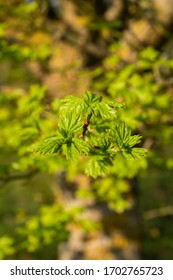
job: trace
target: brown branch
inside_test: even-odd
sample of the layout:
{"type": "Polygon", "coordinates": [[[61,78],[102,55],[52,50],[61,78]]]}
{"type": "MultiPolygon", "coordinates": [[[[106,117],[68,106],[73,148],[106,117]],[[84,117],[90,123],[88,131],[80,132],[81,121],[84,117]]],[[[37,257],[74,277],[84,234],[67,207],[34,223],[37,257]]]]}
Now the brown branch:
{"type": "Polygon", "coordinates": [[[90,121],[92,114],[89,114],[87,118],[87,120],[86,118],[84,122],[82,136],[80,137],[84,138],[85,137],[85,133],[87,132],[90,121]]]}

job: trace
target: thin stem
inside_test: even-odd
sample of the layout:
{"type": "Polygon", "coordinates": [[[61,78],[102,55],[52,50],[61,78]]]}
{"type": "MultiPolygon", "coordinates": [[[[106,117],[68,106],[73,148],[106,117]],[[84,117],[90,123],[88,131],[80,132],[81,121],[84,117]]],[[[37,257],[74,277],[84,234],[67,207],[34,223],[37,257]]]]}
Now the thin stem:
{"type": "Polygon", "coordinates": [[[88,119],[85,119],[83,127],[82,138],[86,137],[85,136],[86,131],[88,130],[88,125],[89,127],[90,120],[92,116],[92,114],[89,114],[87,118],[88,119]]]}

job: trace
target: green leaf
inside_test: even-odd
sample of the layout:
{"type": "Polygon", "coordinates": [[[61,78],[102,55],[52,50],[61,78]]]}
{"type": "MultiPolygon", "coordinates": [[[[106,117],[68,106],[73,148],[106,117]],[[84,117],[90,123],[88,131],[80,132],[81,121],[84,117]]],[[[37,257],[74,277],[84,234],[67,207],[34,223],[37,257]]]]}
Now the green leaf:
{"type": "Polygon", "coordinates": [[[64,115],[61,114],[60,118],[59,119],[59,131],[63,138],[69,138],[73,137],[74,133],[77,133],[82,132],[83,120],[82,122],[81,116],[75,114],[75,109],[74,112],[68,112],[64,115]]]}
{"type": "Polygon", "coordinates": [[[106,158],[99,159],[96,157],[94,157],[90,159],[85,170],[86,174],[91,177],[96,178],[99,176],[104,176],[109,173],[109,168],[112,164],[112,162],[110,158],[106,158]]]}
{"type": "Polygon", "coordinates": [[[81,154],[83,153],[83,154],[87,155],[89,151],[90,147],[88,143],[82,139],[74,138],[73,137],[73,142],[74,144],[81,154]]]}
{"type": "Polygon", "coordinates": [[[87,90],[83,96],[83,99],[86,104],[88,107],[95,103],[97,103],[101,102],[102,98],[100,95],[93,94],[92,92],[88,91],[87,90]]]}
{"type": "Polygon", "coordinates": [[[128,143],[127,143],[129,147],[132,147],[137,144],[141,142],[141,140],[142,136],[140,135],[132,135],[134,136],[130,136],[129,140],[128,138],[128,143]]]}
{"type": "Polygon", "coordinates": [[[97,117],[99,117],[107,119],[111,118],[116,116],[116,112],[115,109],[110,106],[104,102],[101,102],[97,104],[94,110],[94,113],[93,114],[97,117]]]}
{"type": "Polygon", "coordinates": [[[117,144],[119,148],[122,148],[124,145],[125,143],[126,145],[129,140],[131,135],[131,130],[124,124],[126,123],[121,123],[115,127],[111,132],[112,140],[117,144]]]}
{"type": "Polygon", "coordinates": [[[122,152],[123,156],[128,160],[134,159],[138,159],[142,157],[145,157],[147,154],[147,150],[143,148],[133,148],[129,150],[128,149],[123,151],[122,152]]]}
{"type": "MultiPolygon", "coordinates": [[[[92,114],[96,117],[107,118],[111,118],[116,115],[115,104],[108,104],[108,102],[102,98],[102,96],[97,95],[87,91],[83,97],[84,105],[84,113],[88,114],[92,114]]],[[[117,103],[116,104],[117,106],[117,103]]]]}
{"type": "Polygon", "coordinates": [[[125,108],[128,106],[124,103],[122,103],[115,100],[110,100],[112,101],[108,101],[108,105],[113,108],[116,109],[121,108],[125,108]]]}
{"type": "Polygon", "coordinates": [[[92,114],[97,115],[98,113],[97,107],[100,102],[101,102],[102,98],[100,95],[93,94],[92,92],[88,91],[83,95],[83,113],[86,115],[92,114]]]}
{"type": "Polygon", "coordinates": [[[139,135],[137,135],[131,136],[131,129],[128,128],[125,124],[126,123],[120,123],[120,124],[116,126],[116,128],[112,131],[111,132],[112,140],[117,144],[120,149],[130,147],[128,148],[132,147],[137,144],[140,143],[142,137],[139,135]]]}
{"type": "Polygon", "coordinates": [[[69,140],[64,147],[64,151],[67,158],[68,159],[72,160],[79,159],[77,158],[83,154],[87,155],[89,151],[89,147],[87,143],[82,139],[73,138],[71,141],[69,140]]]}
{"type": "Polygon", "coordinates": [[[52,137],[47,138],[42,141],[39,143],[35,145],[34,145],[32,150],[35,152],[39,153],[43,155],[49,154],[49,155],[57,153],[61,150],[62,144],[63,146],[64,141],[63,139],[56,136],[52,136],[52,137]]]}
{"type": "Polygon", "coordinates": [[[156,61],[157,57],[158,59],[159,52],[152,47],[150,45],[149,47],[143,50],[140,54],[140,58],[146,60],[148,60],[152,62],[156,61]]]}
{"type": "Polygon", "coordinates": [[[83,105],[82,99],[81,98],[74,95],[70,95],[61,100],[61,109],[62,111],[67,110],[65,111],[75,110],[77,112],[81,110],[83,105]]]}
{"type": "Polygon", "coordinates": [[[0,260],[7,259],[9,256],[14,254],[15,253],[14,242],[13,238],[12,238],[7,235],[4,235],[0,237],[0,260]]]}
{"type": "Polygon", "coordinates": [[[90,138],[90,144],[93,148],[90,152],[90,154],[94,155],[107,156],[109,154],[108,150],[110,149],[111,145],[110,139],[107,136],[105,132],[101,132],[97,133],[95,135],[91,135],[90,138]]]}

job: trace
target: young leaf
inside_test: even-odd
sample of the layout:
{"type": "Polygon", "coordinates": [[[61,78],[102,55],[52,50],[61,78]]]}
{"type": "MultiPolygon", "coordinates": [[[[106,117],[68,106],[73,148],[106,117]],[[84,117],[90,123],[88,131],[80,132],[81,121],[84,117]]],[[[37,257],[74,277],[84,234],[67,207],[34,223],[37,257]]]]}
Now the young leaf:
{"type": "Polygon", "coordinates": [[[147,153],[147,150],[143,148],[133,148],[129,150],[127,149],[123,151],[122,152],[123,156],[128,160],[134,159],[138,159],[142,157],[145,157],[147,153]]]}
{"type": "Polygon", "coordinates": [[[115,109],[110,106],[103,101],[103,102],[98,103],[96,106],[93,114],[97,117],[99,117],[107,119],[111,118],[116,116],[116,112],[115,109]]]}
{"type": "Polygon", "coordinates": [[[100,95],[93,94],[92,92],[88,91],[86,91],[83,97],[84,104],[85,102],[88,107],[89,107],[95,103],[97,103],[101,102],[102,98],[100,95]]]}
{"type": "Polygon", "coordinates": [[[87,115],[93,114],[96,115],[98,114],[97,109],[98,104],[101,102],[102,98],[101,96],[91,93],[93,92],[88,91],[84,94],[83,99],[83,113],[87,115]]]}
{"type": "Polygon", "coordinates": [[[64,115],[61,114],[61,115],[59,119],[59,131],[61,135],[65,138],[73,137],[74,133],[78,133],[82,131],[82,129],[83,123],[80,115],[75,114],[75,109],[74,112],[69,111],[64,115]]]}
{"type": "Polygon", "coordinates": [[[67,158],[67,159],[74,160],[76,159],[83,154],[87,155],[89,151],[89,147],[86,142],[82,139],[73,138],[72,140],[67,142],[64,148],[64,152],[67,158]]]}
{"type": "Polygon", "coordinates": [[[109,168],[112,164],[112,162],[110,158],[103,157],[102,159],[98,159],[97,157],[94,157],[90,159],[85,170],[85,171],[88,176],[93,176],[91,177],[95,178],[99,176],[104,176],[109,173],[109,168]]]}
{"type": "Polygon", "coordinates": [[[41,142],[33,147],[33,151],[36,152],[37,152],[43,155],[49,154],[49,155],[57,153],[61,150],[62,144],[63,146],[64,141],[63,139],[58,137],[59,136],[53,136],[45,139],[41,142]]]}
{"type": "Polygon", "coordinates": [[[120,123],[120,124],[116,126],[116,128],[111,131],[112,141],[116,143],[120,149],[124,148],[128,148],[132,147],[137,144],[140,143],[142,137],[139,135],[137,135],[131,136],[131,129],[128,128],[125,124],[126,123],[120,123]]]}
{"type": "Polygon", "coordinates": [[[83,105],[82,100],[81,98],[74,95],[70,95],[68,96],[63,99],[62,98],[61,105],[61,109],[64,113],[64,110],[68,112],[68,111],[72,110],[73,112],[74,108],[76,112],[80,111],[81,110],[83,105]]]}

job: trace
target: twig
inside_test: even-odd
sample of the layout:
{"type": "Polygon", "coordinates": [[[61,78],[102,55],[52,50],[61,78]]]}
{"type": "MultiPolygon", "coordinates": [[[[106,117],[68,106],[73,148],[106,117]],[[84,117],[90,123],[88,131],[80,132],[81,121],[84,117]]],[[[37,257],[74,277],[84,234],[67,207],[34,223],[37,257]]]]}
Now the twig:
{"type": "Polygon", "coordinates": [[[165,216],[169,215],[173,215],[173,206],[165,206],[167,207],[163,207],[158,209],[154,209],[147,211],[146,212],[145,214],[144,212],[144,219],[146,219],[147,220],[156,218],[165,216]]]}
{"type": "Polygon", "coordinates": [[[82,138],[86,137],[85,136],[85,134],[88,129],[88,128],[92,114],[89,114],[87,118],[88,119],[85,119],[83,127],[82,138]]]}

